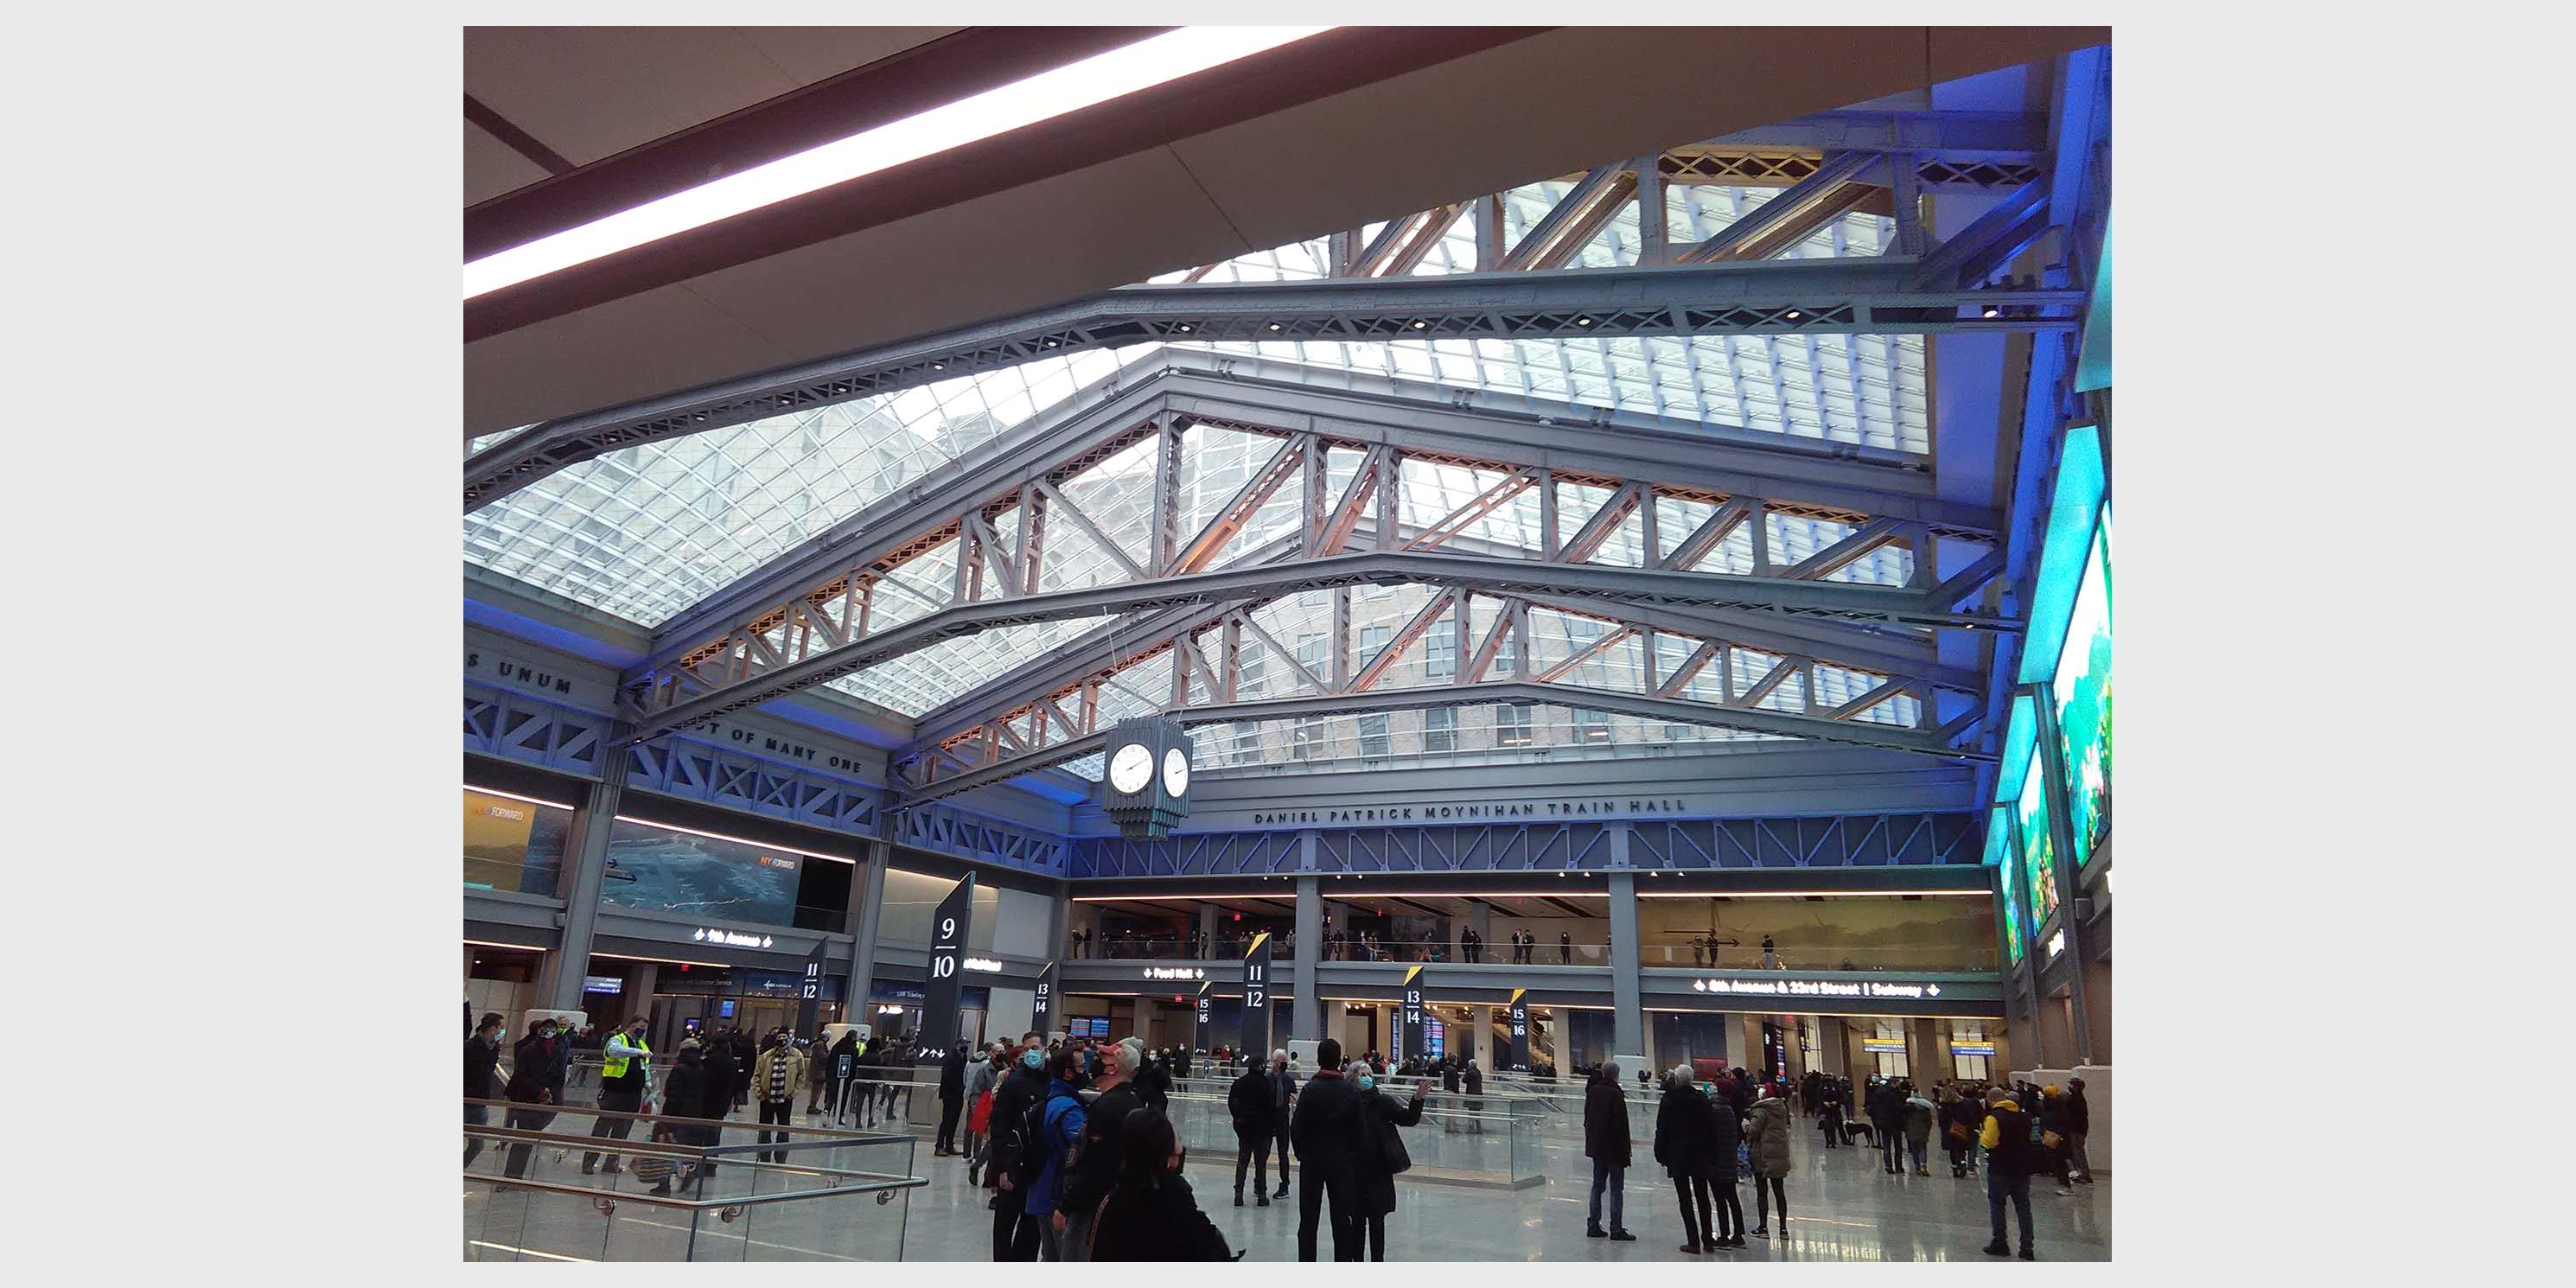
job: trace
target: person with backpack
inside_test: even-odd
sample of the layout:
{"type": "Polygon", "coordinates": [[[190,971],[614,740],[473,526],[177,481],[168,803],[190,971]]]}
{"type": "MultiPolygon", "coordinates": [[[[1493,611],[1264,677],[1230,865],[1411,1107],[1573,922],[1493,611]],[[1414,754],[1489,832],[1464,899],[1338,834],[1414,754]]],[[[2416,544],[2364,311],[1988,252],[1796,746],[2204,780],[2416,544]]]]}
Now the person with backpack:
{"type": "Polygon", "coordinates": [[[1693,1256],[1716,1247],[1708,1176],[1715,1164],[1716,1132],[1710,1098],[1692,1081],[1692,1068],[1685,1062],[1668,1071],[1658,1112],[1653,1147],[1655,1160],[1663,1166],[1676,1187],[1686,1237],[1680,1251],[1693,1256]]]}
{"type": "MultiPolygon", "coordinates": [[[[1702,1251],[1746,1247],[1743,1215],[1736,1189],[1740,1152],[1744,1138],[1739,1104],[1727,1095],[1710,1096],[1712,1165],[1707,1176],[1717,1224],[1714,1234],[1703,1226],[1702,1251]]],[[[1751,1086],[1749,1080],[1727,1080],[1737,1087],[1751,1086]]]]}
{"type": "Polygon", "coordinates": [[[1076,1142],[1052,1223],[1062,1237],[1068,1260],[1084,1260],[1090,1243],[1090,1220],[1117,1181],[1124,1156],[1122,1134],[1130,1115],[1140,1109],[1153,1108],[1143,1076],[1145,1060],[1141,1043],[1132,1037],[1110,1046],[1099,1091],[1085,1106],[1085,1125],[1076,1142]]]}
{"type": "Polygon", "coordinates": [[[1605,1061],[1590,1073],[1585,1089],[1584,1127],[1585,1155],[1592,1160],[1592,1178],[1586,1233],[1588,1237],[1634,1242],[1635,1236],[1624,1228],[1624,1172],[1632,1163],[1632,1143],[1624,1097],[1615,1061],[1605,1061]],[[1610,1228],[1604,1229],[1601,1219],[1605,1189],[1609,1197],[1610,1228]]]}
{"type": "Polygon", "coordinates": [[[1965,1178],[1978,1131],[1983,1122],[1983,1107],[1971,1092],[1963,1092],[1955,1087],[1944,1087],[1941,1093],[1939,1125],[1954,1179],[1965,1178]]]}
{"type": "Polygon", "coordinates": [[[2016,1210],[2020,1237],[2019,1260],[2036,1260],[2030,1194],[2030,1176],[2046,1167],[2041,1127],[2036,1118],[2021,1108],[2011,1088],[1998,1088],[1989,1098],[1980,1140],[1988,1159],[1988,1202],[1992,1238],[1982,1251],[1993,1256],[2012,1255],[2006,1241],[2005,1208],[2008,1201],[2016,1210]]]}
{"type": "Polygon", "coordinates": [[[1746,1120],[1746,1136],[1752,1163],[1757,1202],[1757,1223],[1752,1232],[1752,1237],[1770,1238],[1769,1209],[1776,1200],[1781,1224],[1779,1237],[1785,1241],[1788,1237],[1785,1179],[1792,1167],[1789,1143],[1790,1113],[1786,1102],[1778,1096],[1776,1087],[1765,1086],[1764,1098],[1755,1103],[1746,1120]]]}
{"type": "MultiPolygon", "coordinates": [[[[689,1146],[711,1145],[699,1126],[675,1120],[704,1117],[712,1089],[706,1075],[703,1049],[694,1037],[682,1041],[675,1063],[663,1087],[662,1121],[655,1124],[653,1139],[689,1146]]],[[[672,1174],[662,1173],[647,1193],[666,1196],[672,1193],[672,1174]]]]}
{"type": "Polygon", "coordinates": [[[1269,1206],[1268,1153],[1274,1130],[1272,1090],[1267,1071],[1249,1067],[1229,1085],[1227,1100],[1229,1115],[1238,1143],[1233,1206],[1244,1206],[1243,1185],[1248,1168],[1253,1174],[1258,1206],[1269,1206]]]}
{"type": "Polygon", "coordinates": [[[1091,1222],[1090,1241],[1083,1258],[1095,1262],[1157,1261],[1234,1261],[1240,1257],[1227,1238],[1197,1205],[1190,1187],[1180,1174],[1184,1156],[1169,1120],[1161,1112],[1146,1108],[1133,1111],[1118,1131],[1121,1153],[1116,1183],[1101,1202],[1091,1222]]]}
{"type": "Polygon", "coordinates": [[[1046,1054],[1040,1047],[1038,1034],[1024,1036],[1023,1046],[1009,1072],[996,1087],[991,1118],[993,1135],[985,1176],[986,1185],[996,1191],[991,1206],[995,1214],[993,1259],[997,1262],[1036,1261],[1041,1243],[1039,1224],[1026,1213],[1026,1198],[1046,1159],[1038,1141],[1047,1091],[1046,1054]]]}
{"type": "Polygon", "coordinates": [[[1927,1151],[1937,1114],[1937,1106],[1920,1094],[1909,1081],[1902,1084],[1904,1113],[1901,1129],[1913,1163],[1913,1175],[1928,1176],[1927,1151]]]}
{"type": "Polygon", "coordinates": [[[1419,1124],[1431,1083],[1427,1077],[1419,1080],[1409,1101],[1400,1107],[1379,1087],[1374,1073],[1361,1073],[1354,1082],[1359,1093],[1363,1137],[1354,1152],[1353,1181],[1356,1216],[1364,1231],[1370,1261],[1384,1262],[1385,1220],[1397,1207],[1395,1176],[1410,1168],[1410,1159],[1398,1129],[1419,1124]]]}
{"type": "Polygon", "coordinates": [[[1085,1080],[1080,1062],[1068,1053],[1060,1052],[1046,1063],[1048,1081],[1039,1122],[1031,1144],[1041,1163],[1027,1192],[1026,1212],[1039,1226],[1040,1261],[1061,1262],[1066,1259],[1065,1235],[1068,1226],[1057,1206],[1068,1175],[1074,1150],[1087,1125],[1088,1111],[1079,1093],[1085,1080]]]}

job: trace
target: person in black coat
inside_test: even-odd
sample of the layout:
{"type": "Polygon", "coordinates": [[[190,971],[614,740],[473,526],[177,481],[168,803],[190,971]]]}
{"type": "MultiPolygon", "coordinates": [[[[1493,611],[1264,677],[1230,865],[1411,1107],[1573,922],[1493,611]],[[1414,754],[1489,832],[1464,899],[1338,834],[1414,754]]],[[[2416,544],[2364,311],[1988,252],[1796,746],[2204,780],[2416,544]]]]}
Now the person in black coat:
{"type": "Polygon", "coordinates": [[[1090,1230],[1087,1258],[1096,1262],[1141,1261],[1234,1261],[1241,1255],[1197,1205],[1190,1187],[1180,1174],[1183,1156],[1168,1118],[1154,1109],[1132,1110],[1119,1131],[1121,1164],[1115,1185],[1099,1205],[1090,1230]]]}
{"type": "Polygon", "coordinates": [[[1654,1138],[1654,1157],[1676,1184],[1686,1237],[1682,1253],[1698,1254],[1716,1247],[1708,1178],[1715,1162],[1715,1127],[1709,1098],[1693,1083],[1689,1065],[1679,1065],[1668,1073],[1654,1138]]]}
{"type": "Polygon", "coordinates": [[[2086,1150],[2086,1140],[2089,1134],[2089,1104],[2086,1099],[2084,1080],[2080,1077],[2070,1078],[2065,1096],[2068,1127],[2066,1149],[2074,1183],[2093,1184],[2086,1150]]]}
{"type": "Polygon", "coordinates": [[[942,1115],[935,1142],[934,1157],[952,1156],[958,1152],[955,1146],[955,1133],[963,1105],[965,1068],[968,1060],[968,1046],[960,1040],[942,1059],[937,1095],[942,1105],[942,1115]]]}
{"type": "Polygon", "coordinates": [[[1254,1175],[1256,1197],[1260,1206],[1269,1206],[1268,1159],[1269,1145],[1275,1133],[1271,1083],[1266,1070],[1249,1067],[1229,1085],[1227,1101],[1230,1119],[1239,1144],[1234,1187],[1234,1206],[1243,1206],[1243,1184],[1248,1167],[1254,1175]]]}
{"type": "Polygon", "coordinates": [[[1047,1092],[1044,1050],[1030,1044],[1012,1055],[1013,1062],[1007,1075],[997,1084],[988,1123],[992,1143],[989,1150],[984,1184],[997,1192],[991,1204],[994,1214],[994,1262],[1035,1262],[1041,1241],[1040,1224],[1025,1214],[1026,1193],[1014,1179],[1023,1172],[1035,1173],[1034,1142],[1021,1138],[1025,1114],[1032,1105],[1043,1105],[1047,1092]]]}
{"type": "Polygon", "coordinates": [[[1869,1116],[1882,1153],[1883,1171],[1887,1174],[1904,1174],[1904,1133],[1905,1103],[1908,1093],[1898,1079],[1881,1080],[1872,1088],[1869,1116]]]}
{"type": "MultiPolygon", "coordinates": [[[[501,1084],[497,1070],[498,1048],[504,1029],[503,1017],[498,1013],[486,1013],[466,1036],[463,1052],[463,1097],[469,1100],[498,1100],[501,1084]]],[[[482,1126],[488,1123],[488,1105],[470,1104],[464,1106],[463,1121],[469,1126],[482,1126]]],[[[481,1136],[469,1136],[465,1144],[464,1163],[469,1167],[486,1145],[481,1136]]]]}
{"type": "Polygon", "coordinates": [[[1401,1166],[1410,1166],[1398,1130],[1419,1123],[1430,1086],[1428,1077],[1417,1083],[1410,1101],[1401,1106],[1377,1086],[1374,1075],[1363,1073],[1355,1080],[1360,1093],[1364,1138],[1354,1152],[1354,1191],[1371,1261],[1384,1261],[1385,1219],[1396,1208],[1395,1176],[1401,1166]]]}
{"type": "Polygon", "coordinates": [[[1624,1228],[1624,1172],[1632,1161],[1632,1144],[1624,1098],[1615,1061],[1605,1061],[1591,1072],[1585,1090],[1585,1155],[1592,1160],[1593,1174],[1586,1230],[1588,1237],[1605,1237],[1618,1241],[1633,1241],[1635,1236],[1624,1228]],[[1605,1230],[1601,1222],[1604,1190],[1609,1194],[1610,1227],[1605,1230]]]}
{"type": "Polygon", "coordinates": [[[1819,1085],[1817,1121],[1827,1149],[1839,1148],[1842,1142],[1842,1129],[1843,1093],[1837,1081],[1828,1077],[1819,1085]]]}
{"type": "MultiPolygon", "coordinates": [[[[683,1043],[663,1088],[662,1122],[656,1124],[655,1135],[685,1145],[704,1145],[714,1143],[708,1136],[708,1130],[689,1123],[666,1120],[706,1118],[707,1103],[713,1093],[706,1071],[704,1050],[693,1038],[683,1043]]],[[[671,1194],[670,1178],[666,1176],[647,1192],[658,1195],[671,1194]]]]}
{"type": "MultiPolygon", "coordinates": [[[[1737,1102],[1725,1096],[1711,1096],[1713,1161],[1707,1175],[1717,1221],[1715,1241],[1709,1242],[1709,1231],[1703,1227],[1702,1249],[1746,1247],[1743,1215],[1736,1189],[1738,1151],[1743,1142],[1742,1111],[1737,1102]]],[[[1749,1085],[1749,1080],[1728,1080],[1738,1087],[1749,1085]]]]}
{"type": "Polygon", "coordinates": [[[1297,1097],[1289,1131],[1301,1168],[1298,1250],[1301,1263],[1317,1260],[1318,1220],[1328,1206],[1335,1261],[1360,1261],[1360,1226],[1354,1187],[1356,1146],[1362,1139],[1361,1097],[1352,1079],[1343,1073],[1343,1053],[1338,1039],[1325,1038],[1317,1046],[1318,1068],[1297,1097]]]}
{"type": "MultiPolygon", "coordinates": [[[[513,1103],[506,1124],[516,1130],[541,1131],[551,1124],[563,1099],[569,1073],[571,1049],[554,1018],[540,1018],[512,1048],[512,1072],[505,1093],[513,1103]]],[[[510,1145],[504,1173],[511,1178],[525,1177],[532,1146],[523,1140],[510,1145]]]]}

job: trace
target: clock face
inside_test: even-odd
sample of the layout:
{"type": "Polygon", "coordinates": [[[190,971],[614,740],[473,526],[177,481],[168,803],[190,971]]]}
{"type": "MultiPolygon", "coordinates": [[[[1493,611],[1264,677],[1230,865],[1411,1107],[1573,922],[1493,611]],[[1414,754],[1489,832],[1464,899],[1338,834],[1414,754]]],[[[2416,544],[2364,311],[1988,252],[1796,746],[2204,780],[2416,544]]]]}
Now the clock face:
{"type": "Polygon", "coordinates": [[[1140,743],[1130,743],[1118,749],[1109,765],[1109,781],[1115,790],[1122,793],[1134,793],[1143,789],[1150,779],[1153,769],[1152,750],[1140,743]]]}
{"type": "Polygon", "coordinates": [[[1171,796],[1178,797],[1186,793],[1189,775],[1189,759],[1180,748],[1169,748],[1165,753],[1162,771],[1165,790],[1171,796]]]}

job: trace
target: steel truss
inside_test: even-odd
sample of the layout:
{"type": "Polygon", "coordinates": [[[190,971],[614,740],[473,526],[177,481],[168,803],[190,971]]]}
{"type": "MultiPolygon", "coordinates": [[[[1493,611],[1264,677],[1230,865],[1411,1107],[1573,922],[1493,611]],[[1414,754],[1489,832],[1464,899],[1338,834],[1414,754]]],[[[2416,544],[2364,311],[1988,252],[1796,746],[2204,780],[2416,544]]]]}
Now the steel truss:
{"type": "Polygon", "coordinates": [[[1975,813],[1911,812],[1748,819],[1540,820],[1483,823],[1316,827],[1315,865],[1305,868],[1299,829],[1179,833],[1156,840],[1088,836],[1071,841],[1069,875],[1075,879],[1164,876],[1292,875],[1307,872],[1599,871],[1614,868],[1611,831],[1629,829],[1628,869],[1681,870],[1973,864],[1980,853],[1975,813]]]}
{"type": "MultiPolygon", "coordinates": [[[[1797,620],[1930,627],[2011,627],[1997,615],[1951,610],[1994,571],[1991,558],[1934,585],[1935,540],[1996,544],[1990,516],[1887,492],[1894,515],[1732,490],[1727,456],[1703,472],[1713,448],[1686,435],[1594,427],[1569,447],[1516,425],[1399,440],[1363,425],[1301,417],[1314,403],[1188,419],[1276,441],[1269,459],[1196,531],[1180,530],[1181,417],[1136,411],[1142,391],[1121,412],[1074,418],[1075,432],[1048,432],[931,492],[939,511],[903,501],[911,520],[871,526],[883,536],[816,561],[799,556],[800,581],[755,574],[776,597],[741,601],[712,638],[674,636],[626,680],[623,707],[639,741],[770,700],[946,640],[1008,625],[1108,614],[1161,612],[1172,638],[1283,594],[1364,584],[1423,584],[1587,611],[1607,604],[1660,613],[1697,609],[1797,620]],[[1152,441],[1150,548],[1128,550],[1067,493],[1094,466],[1152,441]],[[1398,522],[1401,471],[1408,462],[1465,468],[1496,481],[1465,507],[1427,523],[1398,522]],[[1085,533],[1124,579],[1064,589],[1039,584],[1041,545],[1067,528],[1085,533]],[[1541,549],[1474,547],[1462,535],[1475,519],[1533,488],[1540,495],[1541,549]],[[1769,556],[1769,514],[1828,520],[1850,528],[1844,540],[1792,564],[1769,556]],[[885,630],[874,627],[878,600],[899,570],[937,554],[946,562],[945,586],[906,582],[899,592],[933,610],[885,630]],[[1823,581],[1836,570],[1891,543],[1912,549],[1918,576],[1908,587],[1823,581]],[[1296,531],[1256,551],[1235,540],[1292,477],[1300,480],[1296,531]],[[1651,555],[1642,568],[1587,563],[1620,530],[1635,530],[1651,555]],[[1753,551],[1751,576],[1698,568],[1741,528],[1753,551]],[[1691,530],[1666,541],[1655,528],[1663,500],[1707,511],[1691,530]],[[1609,497],[1591,514],[1558,514],[1558,483],[1581,484],[1609,497]],[[1362,458],[1338,498],[1327,497],[1325,454],[1338,448],[1362,458]],[[1657,479],[1594,474],[1585,464],[1635,465],[1662,454],[1657,479]]],[[[1670,617],[1618,619],[1624,630],[1688,634],[1692,620],[1670,617]]],[[[1758,483],[1798,489],[1795,479],[1756,479],[1758,483]]],[[[1478,418],[1449,407],[1451,423],[1478,418]]],[[[1133,639],[1133,619],[1114,628],[1133,639]]]]}
{"type": "Polygon", "coordinates": [[[1872,259],[1760,262],[1583,270],[1570,273],[1334,279],[1242,285],[1170,285],[1120,288],[1062,305],[539,425],[474,455],[464,465],[463,508],[469,513],[571,464],[625,448],[891,392],[1079,350],[1152,342],[1538,339],[1598,336],[1833,333],[1870,334],[2071,329],[2082,293],[2003,286],[1926,287],[1911,257],[1872,259]]]}

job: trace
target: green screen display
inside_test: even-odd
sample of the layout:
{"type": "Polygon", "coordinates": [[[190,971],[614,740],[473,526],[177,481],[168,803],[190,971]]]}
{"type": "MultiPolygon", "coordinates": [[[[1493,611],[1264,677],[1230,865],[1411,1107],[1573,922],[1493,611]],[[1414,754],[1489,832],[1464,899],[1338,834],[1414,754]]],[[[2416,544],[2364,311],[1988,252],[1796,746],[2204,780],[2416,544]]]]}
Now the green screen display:
{"type": "Polygon", "coordinates": [[[2045,776],[2036,764],[2025,773],[2018,805],[2019,854],[2028,888],[2032,920],[2030,933],[2034,938],[2058,906],[2045,776]]]}
{"type": "Polygon", "coordinates": [[[2008,961],[2013,965],[2019,965],[2025,950],[2017,886],[2019,869],[2018,856],[2014,848],[2010,812],[2001,806],[1990,811],[1989,831],[1986,841],[1986,862],[2000,866],[1998,887],[2002,901],[2003,934],[2008,961]]]}
{"type": "Polygon", "coordinates": [[[2110,826],[2113,737],[2112,678],[2112,597],[2110,551],[2110,514],[2106,505],[2094,532],[2080,589],[2074,602],[2053,682],[2060,759],[2068,786],[2070,830],[2078,869],[2090,863],[2110,826]]]}

